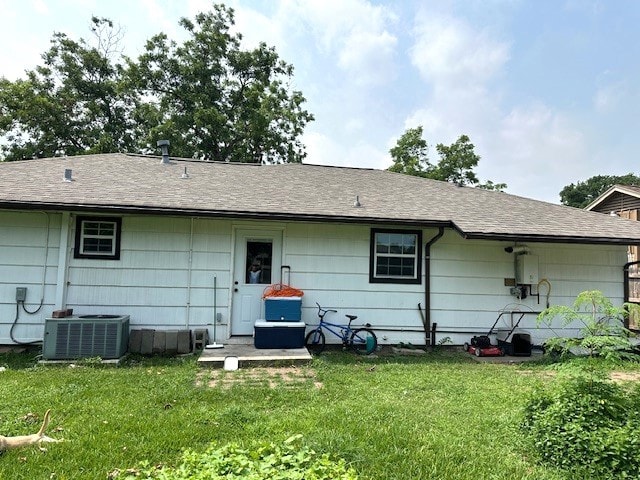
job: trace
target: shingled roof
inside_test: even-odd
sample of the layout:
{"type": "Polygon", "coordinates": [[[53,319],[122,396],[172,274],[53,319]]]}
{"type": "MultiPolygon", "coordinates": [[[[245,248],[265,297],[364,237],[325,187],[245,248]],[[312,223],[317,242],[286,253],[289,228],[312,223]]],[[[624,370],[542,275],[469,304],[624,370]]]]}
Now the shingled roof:
{"type": "Polygon", "coordinates": [[[494,192],[379,170],[297,164],[265,165],[207,162],[173,158],[169,164],[163,164],[159,157],[122,154],[99,154],[0,163],[0,208],[158,214],[264,219],[296,221],[349,222],[375,224],[449,227],[458,231],[463,237],[508,240],[624,244],[640,244],[640,223],[596,213],[534,200],[499,192],[494,192]],[[72,169],[72,182],[63,181],[65,169],[72,169]],[[357,196],[361,206],[353,206],[357,196]]]}

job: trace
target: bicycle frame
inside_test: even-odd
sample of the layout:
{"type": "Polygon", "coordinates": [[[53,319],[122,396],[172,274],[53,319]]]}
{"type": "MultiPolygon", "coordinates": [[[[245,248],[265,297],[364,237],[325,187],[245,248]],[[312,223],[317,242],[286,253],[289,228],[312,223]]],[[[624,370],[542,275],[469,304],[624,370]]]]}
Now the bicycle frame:
{"type": "Polygon", "coordinates": [[[326,336],[325,331],[329,332],[334,336],[340,339],[344,349],[350,348],[355,350],[358,353],[370,354],[374,352],[377,347],[377,339],[374,332],[370,329],[370,325],[352,327],[352,322],[358,317],[354,315],[345,315],[348,319],[348,324],[341,324],[329,322],[324,320],[325,315],[330,312],[337,313],[337,310],[327,309],[323,309],[317,301],[319,322],[305,337],[305,344],[309,350],[319,354],[325,347],[326,336]]]}
{"type": "Polygon", "coordinates": [[[330,332],[335,336],[341,339],[343,344],[347,343],[349,339],[349,335],[354,331],[349,325],[336,324],[320,320],[316,330],[324,329],[330,332]],[[340,333],[333,329],[331,327],[335,328],[340,329],[340,333]]]}

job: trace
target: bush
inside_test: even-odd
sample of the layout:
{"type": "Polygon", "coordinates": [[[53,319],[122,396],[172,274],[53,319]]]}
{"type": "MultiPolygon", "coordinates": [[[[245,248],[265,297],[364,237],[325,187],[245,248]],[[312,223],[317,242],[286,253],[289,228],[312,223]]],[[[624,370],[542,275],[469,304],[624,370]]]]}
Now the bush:
{"type": "Polygon", "coordinates": [[[630,359],[637,361],[639,357],[634,351],[635,346],[630,339],[636,335],[624,326],[626,317],[630,311],[638,311],[638,306],[633,304],[627,304],[617,307],[598,290],[580,292],[572,306],[557,305],[548,308],[539,314],[537,322],[551,327],[555,320],[560,320],[563,328],[570,325],[579,326],[581,333],[581,338],[556,337],[548,339],[545,345],[547,351],[553,354],[559,354],[562,358],[574,351],[592,357],[602,357],[612,360],[630,359]]]}
{"type": "Polygon", "coordinates": [[[181,463],[176,467],[152,467],[145,463],[138,469],[127,470],[123,478],[119,472],[113,472],[109,478],[157,480],[231,480],[235,479],[252,480],[333,480],[358,480],[354,470],[348,467],[343,459],[332,459],[326,454],[319,455],[308,447],[300,445],[301,436],[297,435],[287,439],[282,446],[271,443],[253,444],[250,449],[245,449],[236,444],[230,444],[217,448],[212,444],[203,454],[188,449],[183,454],[181,463]]]}
{"type": "Polygon", "coordinates": [[[628,390],[617,384],[607,381],[579,377],[559,382],[555,387],[533,393],[526,406],[523,425],[527,436],[528,443],[544,463],[572,473],[575,478],[640,478],[640,457],[638,453],[640,445],[640,389],[628,390]]]}

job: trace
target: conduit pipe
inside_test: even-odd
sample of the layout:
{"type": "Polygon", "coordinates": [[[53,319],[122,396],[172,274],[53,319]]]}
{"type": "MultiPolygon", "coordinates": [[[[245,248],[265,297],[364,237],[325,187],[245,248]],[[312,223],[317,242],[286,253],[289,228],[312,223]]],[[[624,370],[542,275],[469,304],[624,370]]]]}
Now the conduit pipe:
{"type": "Polygon", "coordinates": [[[426,332],[432,332],[431,339],[431,346],[434,346],[435,342],[435,334],[431,328],[431,313],[430,290],[431,292],[430,283],[431,271],[430,267],[431,251],[431,246],[437,242],[444,234],[444,227],[440,226],[438,233],[425,244],[425,323],[425,328],[426,332]]]}
{"type": "Polygon", "coordinates": [[[186,310],[186,319],[185,326],[188,331],[190,324],[191,293],[192,285],[193,256],[193,246],[194,224],[195,218],[191,216],[190,223],[189,248],[188,265],[187,297],[186,310]]]}

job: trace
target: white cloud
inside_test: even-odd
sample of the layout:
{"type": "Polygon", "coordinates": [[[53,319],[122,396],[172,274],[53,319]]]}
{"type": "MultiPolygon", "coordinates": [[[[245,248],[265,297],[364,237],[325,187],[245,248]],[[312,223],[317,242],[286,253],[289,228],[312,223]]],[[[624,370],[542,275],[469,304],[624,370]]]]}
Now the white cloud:
{"type": "Polygon", "coordinates": [[[338,65],[343,69],[348,71],[357,85],[374,85],[383,84],[395,78],[395,69],[392,64],[395,50],[397,43],[397,38],[385,31],[377,34],[361,31],[354,31],[344,40],[347,47],[340,51],[338,65]]]}
{"type": "Polygon", "coordinates": [[[485,158],[481,161],[479,171],[484,177],[497,182],[506,182],[509,186],[509,191],[516,192],[520,195],[552,201],[557,201],[559,191],[566,185],[576,180],[577,171],[580,175],[591,170],[586,149],[586,140],[582,132],[563,114],[543,104],[534,104],[525,106],[518,106],[505,114],[500,123],[496,126],[494,135],[488,136],[480,150],[490,151],[493,158],[485,158]]]}
{"type": "Polygon", "coordinates": [[[396,68],[394,58],[397,45],[397,37],[390,31],[397,18],[389,7],[375,5],[363,0],[326,1],[318,0],[286,0],[281,3],[278,16],[289,27],[288,31],[301,40],[308,41],[311,37],[322,55],[333,57],[336,65],[340,68],[358,85],[381,85],[393,79],[396,68]]]}
{"type": "Polygon", "coordinates": [[[600,87],[599,87],[594,96],[593,102],[596,110],[601,113],[609,112],[614,110],[624,102],[625,98],[629,98],[631,94],[628,84],[624,81],[616,81],[600,87]]]}
{"type": "Polygon", "coordinates": [[[431,146],[430,159],[437,163],[438,157],[434,147],[436,143],[451,144],[462,134],[468,134],[481,159],[476,172],[481,180],[508,183],[508,191],[533,198],[557,202],[560,189],[572,181],[577,169],[585,169],[586,140],[579,129],[561,112],[542,103],[503,105],[503,90],[500,81],[510,57],[509,44],[491,36],[487,30],[475,29],[463,20],[446,15],[429,15],[422,13],[416,22],[415,43],[411,51],[412,61],[424,80],[427,97],[423,107],[416,108],[406,119],[406,128],[423,125],[426,139],[431,146]]]}
{"type": "Polygon", "coordinates": [[[50,12],[47,3],[43,0],[33,0],[32,3],[32,7],[35,12],[41,15],[48,15],[50,12]]]}
{"type": "Polygon", "coordinates": [[[283,23],[283,19],[277,16],[271,17],[261,13],[254,9],[243,6],[239,4],[233,4],[236,24],[232,31],[241,33],[243,37],[242,43],[244,48],[254,48],[258,46],[260,42],[264,42],[269,46],[274,46],[279,53],[286,50],[287,44],[284,33],[286,30],[283,23]]]}
{"type": "Polygon", "coordinates": [[[307,157],[304,163],[312,164],[385,169],[389,167],[391,162],[387,153],[380,151],[377,147],[366,142],[352,143],[348,142],[343,144],[319,132],[310,130],[304,134],[302,139],[307,149],[307,157]]]}
{"type": "Polygon", "coordinates": [[[416,40],[411,52],[412,61],[424,78],[438,85],[446,84],[450,88],[460,87],[465,88],[485,83],[500,71],[509,58],[509,47],[505,43],[495,40],[485,31],[475,30],[463,21],[446,15],[437,15],[431,16],[423,12],[417,19],[415,29],[416,40]]]}

